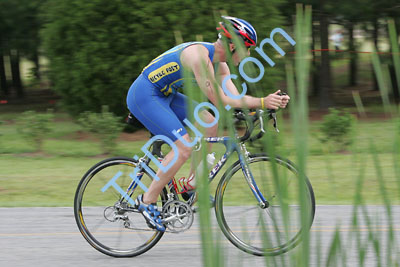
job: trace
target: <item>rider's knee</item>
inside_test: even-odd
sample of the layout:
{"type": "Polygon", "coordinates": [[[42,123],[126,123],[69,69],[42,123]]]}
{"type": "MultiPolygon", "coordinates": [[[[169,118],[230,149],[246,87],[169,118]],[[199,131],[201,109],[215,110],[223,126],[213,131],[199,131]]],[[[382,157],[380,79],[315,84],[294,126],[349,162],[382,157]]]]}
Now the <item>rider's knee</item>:
{"type": "Polygon", "coordinates": [[[192,152],[192,148],[190,147],[185,146],[181,146],[178,150],[179,150],[179,156],[181,159],[186,161],[186,160],[190,158],[192,152]]]}
{"type": "Polygon", "coordinates": [[[181,137],[185,140],[183,141],[179,140],[175,143],[177,146],[179,154],[178,156],[180,159],[185,161],[190,158],[192,151],[192,147],[191,147],[186,144],[190,144],[192,141],[189,136],[189,134],[185,134],[185,135],[181,137]]]}
{"type": "Polygon", "coordinates": [[[206,110],[204,110],[203,115],[204,121],[208,124],[214,124],[206,129],[206,130],[209,134],[216,135],[218,128],[218,121],[217,123],[216,119],[213,114],[212,114],[206,110]]]}

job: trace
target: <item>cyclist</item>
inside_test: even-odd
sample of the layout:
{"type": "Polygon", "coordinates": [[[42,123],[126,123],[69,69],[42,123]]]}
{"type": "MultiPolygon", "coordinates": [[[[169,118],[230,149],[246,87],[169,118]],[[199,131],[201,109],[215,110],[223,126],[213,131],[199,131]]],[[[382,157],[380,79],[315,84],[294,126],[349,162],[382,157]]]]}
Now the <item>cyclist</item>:
{"type": "MultiPolygon", "coordinates": [[[[184,86],[183,67],[193,73],[197,86],[215,106],[219,108],[218,97],[220,97],[224,105],[230,105],[231,107],[264,108],[274,109],[285,108],[290,98],[288,95],[281,96],[279,90],[274,93],[262,98],[258,98],[247,95],[240,99],[234,99],[224,94],[221,84],[215,81],[223,81],[226,76],[231,74],[226,62],[231,58],[236,67],[245,57],[250,55],[250,48],[257,45],[257,35],[255,29],[245,20],[233,17],[223,16],[218,28],[219,32],[217,41],[213,43],[201,42],[190,42],[179,45],[165,52],[150,62],[130,87],[127,97],[127,104],[130,111],[153,135],[163,135],[171,139],[175,144],[178,150],[178,157],[174,165],[165,172],[158,170],[156,174],[160,179],[159,181],[154,180],[149,187],[147,192],[136,199],[138,208],[145,218],[149,226],[160,231],[165,231],[160,214],[155,203],[161,191],[191,155],[192,149],[181,142],[172,132],[177,131],[188,144],[192,141],[183,124],[183,120],[187,117],[187,109],[188,101],[193,101],[176,91],[184,86]],[[247,52],[236,46],[228,29],[229,23],[233,31],[247,48],[247,52]],[[227,50],[224,44],[224,37],[228,43],[227,50]]],[[[214,122],[213,114],[204,109],[201,113],[202,120],[206,123],[214,122]]],[[[228,80],[226,86],[232,95],[240,95],[232,81],[228,80]]],[[[162,165],[166,166],[175,158],[173,150],[164,157],[162,165]]],[[[206,129],[206,136],[217,136],[217,125],[206,129]]]]}

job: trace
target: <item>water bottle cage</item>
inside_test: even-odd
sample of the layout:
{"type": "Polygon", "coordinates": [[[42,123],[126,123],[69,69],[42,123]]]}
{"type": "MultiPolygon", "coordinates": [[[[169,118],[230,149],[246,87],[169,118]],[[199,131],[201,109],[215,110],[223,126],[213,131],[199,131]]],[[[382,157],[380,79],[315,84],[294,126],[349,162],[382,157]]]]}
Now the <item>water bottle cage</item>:
{"type": "Polygon", "coordinates": [[[176,190],[178,194],[182,194],[195,189],[195,188],[190,185],[190,180],[191,182],[194,178],[194,175],[192,175],[191,178],[186,179],[185,177],[180,178],[178,181],[179,185],[181,188],[181,190],[176,190]]]}

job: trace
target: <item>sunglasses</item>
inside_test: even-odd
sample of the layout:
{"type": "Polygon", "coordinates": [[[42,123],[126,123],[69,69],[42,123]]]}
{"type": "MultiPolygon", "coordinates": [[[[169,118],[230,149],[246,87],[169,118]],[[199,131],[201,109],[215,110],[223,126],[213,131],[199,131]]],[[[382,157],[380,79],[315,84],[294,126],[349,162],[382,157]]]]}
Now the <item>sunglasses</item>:
{"type": "MultiPolygon", "coordinates": [[[[234,49],[233,49],[231,53],[234,54],[236,52],[236,48],[234,49]]],[[[247,47],[247,52],[250,52],[251,47],[247,47]]]]}

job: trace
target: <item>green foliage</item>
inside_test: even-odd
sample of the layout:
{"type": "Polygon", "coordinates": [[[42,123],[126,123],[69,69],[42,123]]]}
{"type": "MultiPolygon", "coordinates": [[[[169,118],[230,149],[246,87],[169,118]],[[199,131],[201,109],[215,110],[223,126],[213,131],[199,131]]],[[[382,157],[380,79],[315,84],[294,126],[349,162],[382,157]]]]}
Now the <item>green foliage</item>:
{"type": "Polygon", "coordinates": [[[104,153],[111,153],[115,151],[116,145],[116,140],[121,131],[123,126],[120,122],[119,118],[109,111],[107,106],[102,106],[102,113],[96,113],[88,111],[84,112],[81,116],[78,121],[87,131],[92,133],[96,135],[100,139],[101,143],[104,153]]]}
{"type": "MultiPolygon", "coordinates": [[[[140,1],[132,0],[93,0],[89,1],[71,0],[60,0],[56,1],[48,1],[44,8],[43,19],[45,23],[42,33],[46,53],[50,61],[50,73],[54,88],[62,98],[63,104],[71,114],[77,115],[84,111],[100,112],[101,105],[108,105],[116,115],[125,115],[127,111],[125,97],[131,84],[151,60],[176,44],[174,32],[180,31],[184,42],[193,41],[201,34],[203,41],[214,42],[217,38],[216,19],[221,20],[217,11],[225,9],[228,14],[246,19],[256,27],[260,40],[267,38],[274,27],[282,27],[283,21],[279,14],[278,8],[281,1],[275,0],[264,2],[253,0],[244,2],[236,0],[229,3],[219,0],[215,1],[171,0],[140,1]]],[[[263,81],[257,84],[256,88],[269,88],[273,90],[275,81],[281,80],[276,67],[270,69],[264,59],[260,59],[267,68],[263,81]]],[[[265,90],[257,90],[264,95],[268,95],[265,90]]],[[[279,45],[288,44],[284,39],[279,45]]],[[[266,52],[273,50],[267,46],[266,52]]],[[[275,51],[270,55],[277,55],[275,51]]]]}
{"type": "Polygon", "coordinates": [[[42,151],[43,140],[48,133],[52,131],[51,124],[54,117],[52,110],[48,110],[48,112],[43,114],[38,113],[34,111],[27,111],[21,114],[21,115],[17,120],[17,128],[18,132],[32,143],[37,151],[42,151]]]}
{"type": "Polygon", "coordinates": [[[351,134],[354,122],[353,116],[349,113],[345,111],[338,110],[334,108],[329,108],[329,114],[323,117],[323,121],[320,128],[322,135],[320,139],[323,143],[331,142],[331,144],[335,145],[338,150],[344,149],[353,142],[351,134]]]}
{"type": "Polygon", "coordinates": [[[0,51],[3,55],[7,55],[10,49],[16,49],[20,51],[22,55],[32,59],[34,54],[37,54],[40,45],[39,30],[41,26],[39,18],[39,9],[43,2],[42,0],[2,0],[0,3],[0,30],[1,34],[0,43],[0,48],[3,48],[3,51],[0,51]]]}

